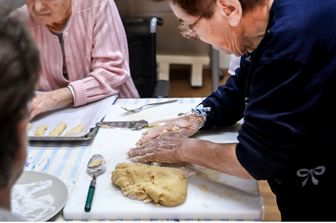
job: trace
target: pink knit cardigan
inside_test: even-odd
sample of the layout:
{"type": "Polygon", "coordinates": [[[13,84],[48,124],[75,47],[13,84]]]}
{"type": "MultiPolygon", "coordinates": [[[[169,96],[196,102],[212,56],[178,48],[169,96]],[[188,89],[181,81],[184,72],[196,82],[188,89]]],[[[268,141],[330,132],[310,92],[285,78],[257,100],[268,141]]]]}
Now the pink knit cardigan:
{"type": "Polygon", "coordinates": [[[13,14],[26,22],[39,48],[41,57],[41,71],[38,86],[38,90],[47,91],[69,86],[74,90],[74,106],[79,106],[116,94],[123,98],[140,97],[130,76],[127,41],[125,31],[116,6],[114,0],[73,0],[72,10],[72,14],[63,32],[66,65],[67,67],[69,80],[64,78],[62,68],[63,63],[61,47],[58,37],[49,31],[45,25],[39,24],[30,16],[26,5],[16,10],[13,14]]]}

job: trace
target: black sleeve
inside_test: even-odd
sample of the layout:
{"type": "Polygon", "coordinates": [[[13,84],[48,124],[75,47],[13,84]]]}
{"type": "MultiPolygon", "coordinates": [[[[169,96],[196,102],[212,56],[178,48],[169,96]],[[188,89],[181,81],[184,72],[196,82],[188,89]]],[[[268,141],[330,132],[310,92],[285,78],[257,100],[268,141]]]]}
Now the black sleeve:
{"type": "Polygon", "coordinates": [[[226,83],[222,86],[218,87],[218,89],[205,99],[202,103],[205,107],[211,107],[211,112],[208,112],[206,122],[203,128],[209,128],[213,126],[222,126],[233,125],[243,117],[243,113],[245,106],[245,90],[247,70],[250,63],[249,59],[245,58],[248,56],[242,56],[240,66],[236,71],[236,75],[230,76],[226,83]]]}

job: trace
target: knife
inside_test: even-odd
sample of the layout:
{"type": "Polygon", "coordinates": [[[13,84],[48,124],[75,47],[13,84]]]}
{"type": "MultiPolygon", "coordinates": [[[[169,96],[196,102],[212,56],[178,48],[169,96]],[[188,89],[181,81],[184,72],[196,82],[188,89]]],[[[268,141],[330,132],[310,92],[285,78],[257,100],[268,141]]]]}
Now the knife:
{"type": "Polygon", "coordinates": [[[128,121],[103,121],[96,123],[96,126],[102,128],[128,128],[134,130],[140,130],[144,128],[149,128],[166,123],[166,122],[178,120],[181,117],[179,116],[177,117],[170,118],[166,119],[163,119],[155,121],[149,123],[148,121],[144,120],[140,120],[134,121],[136,120],[128,121]]]}
{"type": "Polygon", "coordinates": [[[128,128],[134,130],[139,130],[146,127],[150,127],[148,121],[144,120],[140,120],[134,121],[103,121],[96,123],[96,126],[103,128],[128,128]]]}

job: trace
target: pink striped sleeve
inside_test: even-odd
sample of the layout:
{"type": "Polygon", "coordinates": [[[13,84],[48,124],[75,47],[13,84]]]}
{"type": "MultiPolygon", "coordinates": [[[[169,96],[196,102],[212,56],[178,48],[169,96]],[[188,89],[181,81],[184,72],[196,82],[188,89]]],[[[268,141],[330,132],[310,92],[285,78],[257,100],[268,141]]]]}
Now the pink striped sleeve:
{"type": "MultiPolygon", "coordinates": [[[[115,3],[111,0],[103,0],[99,7],[98,13],[95,14],[95,24],[93,32],[92,41],[93,45],[91,55],[91,64],[90,72],[87,77],[82,79],[71,82],[70,85],[73,88],[75,96],[73,105],[78,106],[101,99],[112,94],[119,94],[119,97],[140,97],[135,87],[129,71],[128,50],[126,35],[115,3]]],[[[84,20],[76,20],[78,24],[71,24],[79,28],[75,29],[76,35],[85,35],[84,30],[85,24],[79,24],[84,20]]],[[[74,52],[79,49],[84,49],[89,46],[82,46],[79,41],[75,41],[70,48],[74,52]]],[[[85,66],[85,61],[79,61],[72,66],[85,66]]],[[[73,68],[76,70],[81,70],[77,68],[73,68]]],[[[86,21],[89,23],[94,21],[86,21]]]]}

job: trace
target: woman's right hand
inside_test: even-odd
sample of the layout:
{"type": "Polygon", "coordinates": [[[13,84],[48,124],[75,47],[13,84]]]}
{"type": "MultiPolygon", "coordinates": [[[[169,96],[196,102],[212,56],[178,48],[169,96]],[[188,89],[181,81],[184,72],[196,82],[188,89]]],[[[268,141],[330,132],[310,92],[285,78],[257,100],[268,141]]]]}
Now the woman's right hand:
{"type": "Polygon", "coordinates": [[[142,137],[136,144],[138,146],[145,144],[150,141],[164,135],[168,135],[176,137],[189,137],[197,132],[203,125],[205,121],[203,117],[191,113],[189,114],[184,116],[173,120],[168,122],[161,126],[155,127],[145,132],[142,137]]]}
{"type": "Polygon", "coordinates": [[[43,113],[44,112],[48,111],[47,109],[48,93],[44,92],[37,92],[36,91],[35,96],[32,100],[30,106],[30,119],[32,119],[39,114],[43,113]]]}
{"type": "Polygon", "coordinates": [[[45,112],[63,108],[68,106],[72,104],[73,102],[73,98],[72,94],[68,88],[63,88],[55,90],[46,92],[38,92],[34,93],[36,94],[31,103],[29,107],[30,107],[30,119],[32,119],[36,116],[40,114],[45,112]]]}

